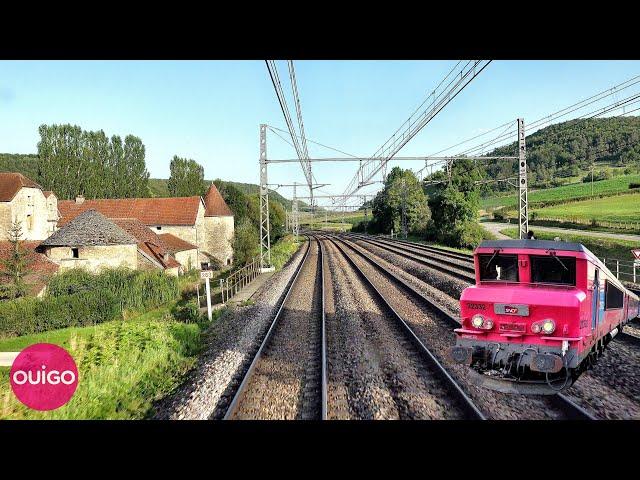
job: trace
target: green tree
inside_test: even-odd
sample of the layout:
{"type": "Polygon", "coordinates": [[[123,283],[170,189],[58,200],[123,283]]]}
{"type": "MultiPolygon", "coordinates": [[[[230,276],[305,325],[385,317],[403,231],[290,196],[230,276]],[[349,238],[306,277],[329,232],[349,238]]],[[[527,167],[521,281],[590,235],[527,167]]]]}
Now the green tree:
{"type": "Polygon", "coordinates": [[[194,160],[174,156],[170,164],[170,177],[168,181],[168,188],[171,195],[180,197],[202,195],[205,193],[207,186],[204,180],[204,168],[194,160]]]}
{"type": "Polygon", "coordinates": [[[140,138],[127,134],[124,144],[119,136],[113,136],[109,139],[103,131],[84,131],[78,126],[53,124],[39,126],[40,140],[38,147],[38,173],[35,179],[46,189],[55,191],[60,199],[71,199],[80,194],[88,198],[120,198],[148,196],[147,184],[149,176],[145,162],[145,149],[140,138]]]}
{"type": "Polygon", "coordinates": [[[237,225],[234,236],[234,260],[237,265],[244,265],[254,257],[259,254],[259,235],[257,229],[248,217],[244,217],[237,225]]]}
{"type": "Polygon", "coordinates": [[[408,233],[416,235],[424,235],[426,226],[430,216],[429,208],[427,206],[427,198],[419,181],[415,175],[410,169],[404,170],[399,167],[394,167],[387,177],[384,188],[374,198],[372,204],[372,211],[373,219],[370,225],[371,232],[389,233],[392,228],[396,232],[401,231],[403,211],[406,217],[408,233]]]}
{"type": "Polygon", "coordinates": [[[0,260],[0,276],[2,280],[0,287],[0,298],[9,299],[13,299],[27,295],[29,285],[24,278],[30,271],[30,266],[32,262],[30,254],[22,245],[22,228],[20,222],[16,220],[12,223],[12,227],[8,231],[8,240],[10,244],[10,251],[8,257],[0,260]]]}

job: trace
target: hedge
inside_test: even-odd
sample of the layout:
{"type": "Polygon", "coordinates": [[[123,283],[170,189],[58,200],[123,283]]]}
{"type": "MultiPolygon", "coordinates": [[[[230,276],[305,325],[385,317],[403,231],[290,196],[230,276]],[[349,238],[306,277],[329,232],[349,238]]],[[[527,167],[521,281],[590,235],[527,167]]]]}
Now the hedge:
{"type": "Polygon", "coordinates": [[[41,300],[31,297],[17,299],[0,303],[0,336],[17,336],[42,332],[54,329],[92,325],[107,321],[114,320],[122,316],[118,300],[112,292],[102,291],[82,292],[58,297],[48,296],[41,300]]]}
{"type": "Polygon", "coordinates": [[[178,299],[180,291],[177,278],[158,271],[141,271],[120,268],[103,271],[99,274],[92,274],[80,269],[73,269],[54,276],[48,286],[48,293],[42,300],[30,297],[0,302],[0,337],[16,336],[68,327],[85,326],[122,318],[125,310],[151,309],[178,299]]]}

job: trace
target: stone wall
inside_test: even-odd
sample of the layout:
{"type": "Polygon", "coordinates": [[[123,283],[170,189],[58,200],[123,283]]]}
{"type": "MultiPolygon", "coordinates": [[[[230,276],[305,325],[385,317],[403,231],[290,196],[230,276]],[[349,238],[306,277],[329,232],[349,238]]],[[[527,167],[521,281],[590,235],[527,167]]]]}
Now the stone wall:
{"type": "Polygon", "coordinates": [[[21,224],[22,228],[22,240],[43,240],[49,237],[51,233],[51,222],[49,222],[50,216],[46,198],[41,190],[37,188],[29,188],[23,187],[15,196],[11,202],[0,202],[0,240],[4,240],[8,239],[8,231],[11,227],[14,220],[18,220],[21,224]]]}
{"type": "Polygon", "coordinates": [[[61,271],[77,267],[86,269],[91,272],[97,272],[104,268],[127,267],[133,269],[138,268],[137,247],[134,243],[130,245],[98,246],[79,246],[79,258],[72,258],[72,247],[50,247],[46,248],[45,253],[49,258],[59,264],[61,271]]]}
{"type": "Polygon", "coordinates": [[[187,271],[191,268],[192,269],[197,269],[200,267],[198,257],[198,249],[193,249],[191,250],[187,250],[180,252],[176,252],[174,256],[175,256],[176,260],[183,265],[185,271],[187,271]]]}
{"type": "Polygon", "coordinates": [[[219,217],[205,217],[205,225],[206,237],[204,251],[210,254],[226,265],[230,265],[233,261],[234,220],[234,217],[224,216],[219,217]]]}

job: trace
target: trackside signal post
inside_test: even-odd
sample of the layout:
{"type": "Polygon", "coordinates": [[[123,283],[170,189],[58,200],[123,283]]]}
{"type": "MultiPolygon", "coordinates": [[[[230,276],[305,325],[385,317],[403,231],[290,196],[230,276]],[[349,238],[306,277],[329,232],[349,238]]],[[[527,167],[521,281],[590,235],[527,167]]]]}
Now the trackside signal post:
{"type": "Polygon", "coordinates": [[[201,270],[200,275],[201,279],[205,279],[206,283],[206,290],[207,308],[208,318],[210,322],[212,319],[212,311],[210,291],[210,279],[213,278],[213,270],[201,270]]]}

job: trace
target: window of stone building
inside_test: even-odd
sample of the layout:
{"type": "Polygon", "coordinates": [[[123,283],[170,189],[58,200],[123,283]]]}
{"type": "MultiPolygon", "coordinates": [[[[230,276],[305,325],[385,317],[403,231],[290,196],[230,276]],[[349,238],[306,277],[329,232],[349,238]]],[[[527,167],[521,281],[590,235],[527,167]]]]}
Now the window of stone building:
{"type": "Polygon", "coordinates": [[[79,258],[79,248],[72,248],[72,258],[79,258]]]}
{"type": "Polygon", "coordinates": [[[156,226],[157,231],[158,230],[161,230],[162,227],[160,226],[156,226]]]}
{"type": "Polygon", "coordinates": [[[27,229],[30,230],[33,228],[33,217],[31,214],[27,214],[26,219],[26,221],[27,229]]]}

